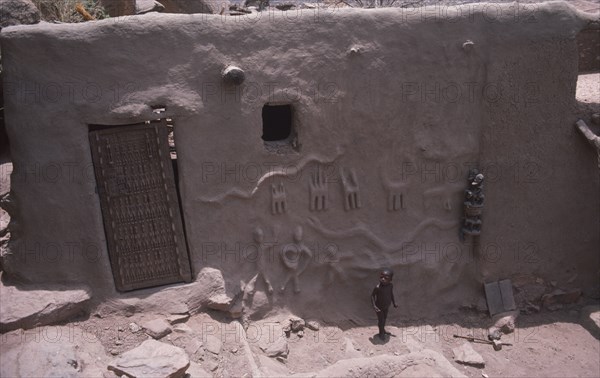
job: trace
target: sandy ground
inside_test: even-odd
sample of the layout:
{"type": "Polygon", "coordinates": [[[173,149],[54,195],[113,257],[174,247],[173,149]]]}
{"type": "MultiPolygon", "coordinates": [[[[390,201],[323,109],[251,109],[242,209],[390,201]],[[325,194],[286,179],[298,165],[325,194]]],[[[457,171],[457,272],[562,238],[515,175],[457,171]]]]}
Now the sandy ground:
{"type": "MultiPolygon", "coordinates": [[[[468,377],[600,377],[600,328],[594,328],[584,321],[586,315],[583,304],[599,303],[584,299],[580,303],[556,312],[543,311],[536,314],[518,316],[516,332],[502,337],[502,341],[513,344],[495,352],[491,345],[471,343],[473,347],[484,359],[485,367],[475,367],[462,365],[454,361],[452,349],[468,341],[452,337],[453,335],[487,337],[486,329],[491,323],[487,314],[470,310],[438,320],[425,320],[408,324],[389,324],[387,328],[393,335],[383,342],[374,336],[377,332],[375,316],[371,325],[359,326],[321,324],[317,332],[305,328],[303,338],[292,332],[288,338],[289,354],[287,358],[271,360],[280,375],[315,372],[327,367],[342,359],[358,357],[370,357],[385,354],[402,355],[425,348],[439,352],[459,370],[468,377]],[[348,349],[348,343],[354,347],[348,349]]],[[[197,333],[197,338],[205,343],[209,334],[218,337],[223,343],[220,354],[216,355],[202,349],[189,358],[215,377],[251,377],[248,357],[240,340],[233,331],[232,320],[217,312],[211,312],[194,315],[183,323],[197,333]]],[[[136,314],[130,317],[117,317],[99,318],[95,316],[71,323],[75,333],[85,331],[90,339],[96,338],[100,340],[108,356],[116,356],[138,345],[149,337],[142,331],[132,332],[128,325],[132,323],[141,324],[145,321],[161,316],[153,314],[136,314]]],[[[260,348],[270,336],[269,331],[272,325],[287,316],[281,315],[250,324],[247,338],[254,358],[258,363],[265,358],[260,348]]],[[[165,337],[160,341],[177,345],[176,332],[165,337]]],[[[55,334],[48,326],[41,334],[55,334]]],[[[29,335],[36,333],[32,330],[28,330],[29,335]]]]}
{"type": "Polygon", "coordinates": [[[440,352],[468,377],[481,377],[484,372],[490,377],[600,377],[600,341],[579,323],[580,313],[576,308],[567,311],[521,316],[517,321],[518,326],[513,334],[503,336],[502,340],[514,346],[504,346],[501,351],[496,351],[489,345],[473,343],[473,348],[483,357],[486,364],[484,368],[479,368],[462,365],[453,360],[452,348],[463,344],[465,340],[454,338],[453,334],[486,338],[486,328],[490,325],[488,315],[477,313],[464,313],[439,321],[425,321],[421,324],[406,325],[398,324],[387,328],[393,334],[388,341],[382,343],[374,336],[377,332],[377,326],[357,327],[344,331],[331,327],[319,332],[308,332],[301,341],[290,342],[290,354],[287,365],[294,372],[317,370],[341,358],[346,358],[343,350],[346,338],[351,339],[356,348],[364,357],[382,354],[404,354],[408,352],[412,343],[440,352]]]}

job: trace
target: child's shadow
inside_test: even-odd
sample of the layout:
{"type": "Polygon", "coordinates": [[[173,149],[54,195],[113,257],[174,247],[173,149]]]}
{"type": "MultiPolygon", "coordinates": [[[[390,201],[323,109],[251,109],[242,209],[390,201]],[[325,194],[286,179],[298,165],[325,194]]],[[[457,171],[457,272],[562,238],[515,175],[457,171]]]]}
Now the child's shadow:
{"type": "Polygon", "coordinates": [[[390,340],[391,337],[396,337],[395,335],[391,334],[386,334],[382,340],[379,336],[379,334],[372,335],[374,336],[369,337],[369,340],[372,344],[377,345],[382,345],[387,344],[390,340]]]}

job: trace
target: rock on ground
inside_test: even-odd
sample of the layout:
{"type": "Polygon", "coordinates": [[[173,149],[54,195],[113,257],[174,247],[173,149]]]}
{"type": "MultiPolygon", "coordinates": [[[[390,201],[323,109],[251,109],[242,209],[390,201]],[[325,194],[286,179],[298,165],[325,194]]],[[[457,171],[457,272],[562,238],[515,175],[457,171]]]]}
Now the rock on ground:
{"type": "Polygon", "coordinates": [[[169,336],[170,342],[174,345],[184,349],[190,358],[195,359],[200,356],[198,355],[201,351],[203,344],[200,337],[188,326],[185,324],[177,324],[173,329],[173,333],[169,336]]]}
{"type": "Polygon", "coordinates": [[[219,364],[217,361],[213,360],[207,360],[209,361],[205,361],[205,366],[211,371],[215,371],[218,369],[219,365],[219,364]]]}
{"type": "Polygon", "coordinates": [[[590,306],[583,307],[581,311],[580,318],[581,316],[582,325],[593,335],[597,338],[600,338],[600,305],[588,305],[590,306]]]}
{"type": "Polygon", "coordinates": [[[568,291],[564,291],[560,289],[555,289],[552,293],[544,295],[542,299],[543,306],[547,308],[553,305],[560,304],[567,304],[576,303],[580,298],[582,293],[580,289],[573,289],[568,291]]]}
{"type": "Polygon", "coordinates": [[[190,366],[187,370],[186,373],[186,377],[193,378],[203,378],[212,377],[213,375],[202,368],[201,365],[195,362],[190,362],[190,366]]]}
{"type": "Polygon", "coordinates": [[[414,352],[400,356],[394,356],[385,354],[369,358],[358,358],[341,360],[326,368],[315,373],[319,377],[325,376],[338,377],[368,377],[366,376],[382,377],[466,377],[458,370],[446,359],[440,354],[434,351],[428,349],[424,349],[418,352],[414,352]]]}
{"type": "Polygon", "coordinates": [[[159,12],[163,11],[165,7],[160,3],[158,1],[152,0],[136,0],[135,2],[135,6],[136,14],[142,14],[150,12],[159,12]]]}
{"type": "Polygon", "coordinates": [[[207,267],[202,269],[198,275],[195,282],[196,285],[195,290],[188,301],[188,306],[192,312],[202,308],[210,308],[222,311],[228,311],[232,301],[225,291],[225,281],[221,271],[217,269],[207,267]]]}
{"type": "MultiPolygon", "coordinates": [[[[293,332],[299,333],[303,331],[306,325],[306,321],[301,318],[294,316],[291,317],[280,322],[281,326],[283,330],[286,334],[293,332]]],[[[317,330],[318,328],[318,323],[317,325],[317,330]]],[[[313,325],[314,327],[314,322],[313,325]]]]}
{"type": "Polygon", "coordinates": [[[223,6],[227,11],[229,8],[229,1],[203,0],[198,0],[194,1],[186,0],[160,0],[161,4],[165,6],[164,13],[182,13],[187,14],[202,13],[219,14],[223,6]]]}
{"type": "Polygon", "coordinates": [[[541,304],[541,298],[546,292],[546,285],[543,279],[530,275],[524,275],[518,277],[513,280],[513,285],[515,289],[514,297],[518,308],[525,308],[529,305],[537,306],[541,304]]]}
{"type": "MultiPolygon", "coordinates": [[[[11,185],[10,186],[11,180],[11,175],[13,170],[13,166],[11,162],[2,162],[2,156],[0,156],[0,204],[4,207],[7,205],[2,203],[9,200],[8,195],[10,191],[11,185]]],[[[1,75],[0,77],[0,84],[2,84],[1,75]]],[[[0,142],[0,148],[2,148],[2,142],[0,142]]],[[[0,95],[2,92],[0,89],[0,95]]],[[[7,141],[4,142],[7,143],[7,141]]]]}
{"type": "Polygon", "coordinates": [[[456,347],[452,349],[454,360],[460,363],[473,366],[480,367],[486,366],[482,356],[474,350],[469,342],[466,342],[460,346],[456,347]]]}
{"type": "Polygon", "coordinates": [[[250,318],[255,319],[261,319],[267,313],[271,310],[272,306],[268,294],[261,290],[257,290],[253,296],[245,301],[245,312],[250,318]]]}
{"type": "Polygon", "coordinates": [[[218,298],[222,298],[221,295],[226,295],[225,284],[221,271],[217,269],[207,267],[202,269],[192,283],[167,287],[143,289],[120,295],[118,299],[113,299],[100,304],[96,311],[98,315],[105,317],[114,314],[129,316],[133,313],[144,313],[193,314],[197,313],[205,309],[218,298]]]}
{"type": "Polygon", "coordinates": [[[142,329],[137,323],[134,322],[130,322],[128,326],[129,330],[133,333],[137,333],[138,332],[142,329]]]}
{"type": "Polygon", "coordinates": [[[100,341],[91,333],[85,333],[82,329],[70,324],[69,326],[49,326],[27,331],[13,331],[2,335],[0,347],[0,377],[102,377],[105,369],[108,358],[100,341]]]}
{"type": "Polygon", "coordinates": [[[29,0],[0,0],[0,29],[11,25],[28,24],[37,24],[40,20],[40,13],[37,7],[29,0]]]}
{"type": "Polygon", "coordinates": [[[9,215],[4,209],[0,208],[0,236],[2,236],[7,232],[7,228],[10,221],[10,217],[9,215]]]}
{"type": "Polygon", "coordinates": [[[135,14],[136,8],[136,0],[117,0],[119,1],[111,0],[99,0],[100,4],[104,7],[105,11],[112,17],[117,17],[122,16],[131,15],[135,14]]]}
{"type": "Polygon", "coordinates": [[[147,334],[155,339],[159,339],[163,337],[172,332],[172,330],[168,322],[165,319],[159,318],[143,323],[142,326],[147,334]]]}
{"type": "Polygon", "coordinates": [[[287,367],[282,363],[268,357],[259,354],[258,358],[260,366],[260,370],[265,377],[284,377],[289,375],[289,371],[287,367]]]}
{"type": "MultiPolygon", "coordinates": [[[[267,356],[272,357],[276,357],[280,356],[285,357],[289,354],[289,348],[285,334],[275,338],[271,341],[262,342],[260,348],[267,356]]],[[[270,337],[265,337],[266,340],[270,337]]]]}
{"type": "Polygon", "coordinates": [[[363,357],[362,353],[361,353],[357,350],[356,349],[352,340],[351,339],[346,337],[344,341],[344,354],[346,358],[356,358],[363,357]]]}
{"type": "Polygon", "coordinates": [[[166,320],[172,325],[183,323],[189,319],[190,315],[188,314],[176,314],[168,316],[166,320]]]}
{"type": "Polygon", "coordinates": [[[212,335],[207,335],[206,338],[204,345],[206,350],[214,354],[219,354],[221,351],[222,346],[222,342],[219,338],[212,335]]]}
{"type": "Polygon", "coordinates": [[[305,322],[303,319],[296,317],[292,317],[291,319],[290,317],[291,329],[293,332],[297,332],[303,330],[305,326],[305,322]]]}
{"type": "Polygon", "coordinates": [[[91,297],[88,288],[76,289],[59,286],[51,286],[43,290],[16,286],[6,286],[0,282],[0,333],[21,328],[28,329],[40,325],[46,325],[56,323],[70,318],[84,312],[91,297]]]}
{"type": "Polygon", "coordinates": [[[307,322],[306,325],[307,328],[314,331],[318,331],[320,327],[320,326],[318,322],[314,320],[311,320],[307,322]]]}
{"type": "Polygon", "coordinates": [[[184,376],[186,371],[190,365],[190,361],[187,355],[183,349],[154,340],[146,340],[138,347],[124,353],[119,357],[108,364],[108,369],[113,371],[119,375],[125,374],[132,377],[155,377],[180,378],[184,376]]]}
{"type": "Polygon", "coordinates": [[[502,333],[504,334],[508,334],[513,332],[515,328],[516,320],[519,314],[519,310],[515,310],[497,314],[492,318],[494,325],[488,329],[488,335],[493,339],[499,339],[502,333]]]}
{"type": "Polygon", "coordinates": [[[207,302],[207,307],[213,309],[221,311],[228,311],[231,307],[233,299],[224,293],[220,293],[210,297],[207,302]]]}

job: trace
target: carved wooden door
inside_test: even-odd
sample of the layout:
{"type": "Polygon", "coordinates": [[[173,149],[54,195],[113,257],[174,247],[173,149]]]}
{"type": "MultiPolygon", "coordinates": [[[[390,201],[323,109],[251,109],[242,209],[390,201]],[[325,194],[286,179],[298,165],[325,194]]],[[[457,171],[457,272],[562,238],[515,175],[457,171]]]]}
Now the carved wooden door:
{"type": "Polygon", "coordinates": [[[89,137],[92,150],[93,161],[113,276],[117,290],[124,291],[185,281],[191,281],[191,271],[180,213],[179,204],[167,139],[168,131],[164,121],[158,121],[148,124],[141,124],[113,127],[90,131],[89,137]]]}

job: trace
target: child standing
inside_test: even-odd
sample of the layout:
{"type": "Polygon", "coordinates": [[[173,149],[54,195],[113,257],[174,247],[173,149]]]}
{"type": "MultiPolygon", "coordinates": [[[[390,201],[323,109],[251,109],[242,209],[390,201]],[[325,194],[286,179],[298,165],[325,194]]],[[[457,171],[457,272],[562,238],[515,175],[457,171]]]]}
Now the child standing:
{"type": "Polygon", "coordinates": [[[390,268],[381,269],[379,283],[374,289],[371,296],[372,304],[378,318],[379,338],[383,340],[386,334],[391,334],[385,330],[385,325],[390,304],[392,304],[396,308],[398,307],[395,302],[393,291],[393,285],[391,282],[393,278],[393,272],[390,268]]]}

